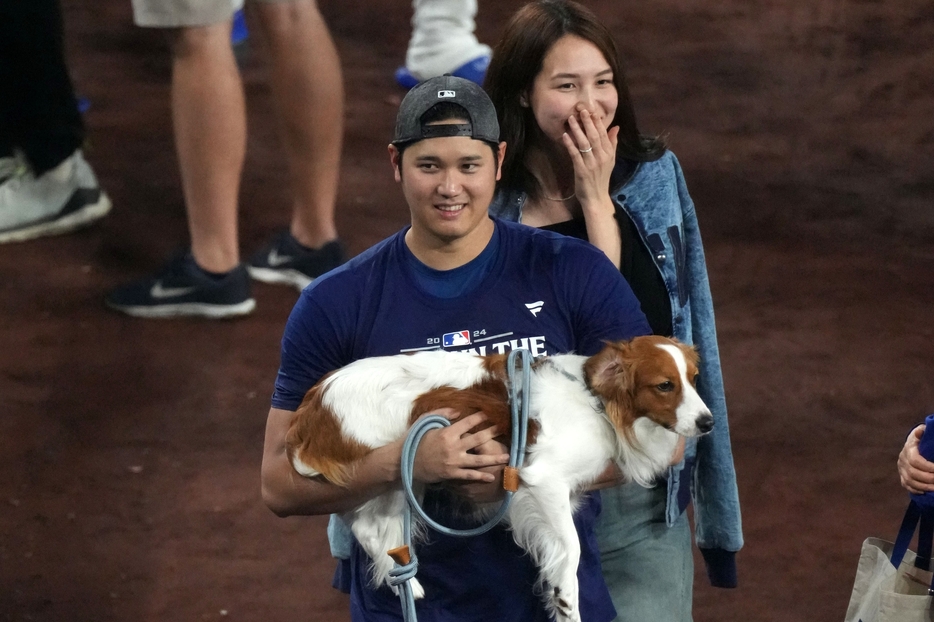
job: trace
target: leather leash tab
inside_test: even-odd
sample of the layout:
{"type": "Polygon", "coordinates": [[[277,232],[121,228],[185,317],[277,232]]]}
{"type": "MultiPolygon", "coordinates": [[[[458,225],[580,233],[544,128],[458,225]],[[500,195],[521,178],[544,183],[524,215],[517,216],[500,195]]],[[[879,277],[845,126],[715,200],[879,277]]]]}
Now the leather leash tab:
{"type": "Polygon", "coordinates": [[[411,559],[408,545],[404,545],[387,551],[387,554],[398,564],[403,566],[409,564],[411,559]]]}
{"type": "Polygon", "coordinates": [[[514,493],[518,491],[519,485],[519,471],[517,468],[510,466],[506,466],[504,470],[503,479],[503,487],[506,491],[514,493]]]}

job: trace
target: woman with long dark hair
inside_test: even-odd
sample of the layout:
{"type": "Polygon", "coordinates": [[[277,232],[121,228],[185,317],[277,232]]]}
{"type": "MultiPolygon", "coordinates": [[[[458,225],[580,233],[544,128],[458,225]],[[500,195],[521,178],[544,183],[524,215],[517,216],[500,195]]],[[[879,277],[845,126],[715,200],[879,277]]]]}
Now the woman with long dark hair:
{"type": "Polygon", "coordinates": [[[697,218],[678,161],[661,139],[640,134],[613,36],[592,12],[577,3],[561,0],[540,0],[523,6],[511,20],[493,54],[485,85],[499,116],[502,140],[507,144],[501,179],[491,210],[493,215],[589,240],[609,257],[631,284],[654,333],[674,337],[696,346],[702,358],[698,389],[715,416],[712,434],[686,444],[683,456],[676,456],[665,481],[648,490],[631,483],[602,490],[603,510],[598,529],[603,571],[621,620],[664,622],[691,621],[693,567],[690,530],[685,510],[694,495],[696,535],[713,586],[736,586],[735,552],[743,545],[738,495],[733,464],[711,296],[697,218]]]}

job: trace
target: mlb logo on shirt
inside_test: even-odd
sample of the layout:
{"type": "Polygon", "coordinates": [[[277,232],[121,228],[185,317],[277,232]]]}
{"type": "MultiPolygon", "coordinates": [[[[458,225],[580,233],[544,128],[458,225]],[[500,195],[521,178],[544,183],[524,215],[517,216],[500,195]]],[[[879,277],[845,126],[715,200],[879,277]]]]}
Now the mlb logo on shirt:
{"type": "Polygon", "coordinates": [[[470,345],[471,343],[470,338],[470,334],[468,330],[461,331],[444,334],[442,340],[442,346],[446,348],[451,347],[470,345]]]}

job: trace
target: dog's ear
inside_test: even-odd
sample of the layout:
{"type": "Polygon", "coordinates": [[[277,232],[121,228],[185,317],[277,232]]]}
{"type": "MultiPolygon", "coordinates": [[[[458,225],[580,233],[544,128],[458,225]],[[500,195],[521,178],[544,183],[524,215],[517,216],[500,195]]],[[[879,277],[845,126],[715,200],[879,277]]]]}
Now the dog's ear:
{"type": "Polygon", "coordinates": [[[595,393],[605,397],[620,390],[621,386],[627,388],[631,382],[630,371],[627,363],[630,346],[627,342],[608,342],[600,352],[589,359],[585,365],[585,375],[589,388],[595,393]]]}
{"type": "Polygon", "coordinates": [[[585,365],[585,375],[589,387],[593,393],[601,399],[607,416],[618,433],[632,441],[633,437],[632,425],[635,418],[633,406],[634,375],[633,354],[630,342],[613,342],[607,344],[602,351],[589,359],[585,365]]]}

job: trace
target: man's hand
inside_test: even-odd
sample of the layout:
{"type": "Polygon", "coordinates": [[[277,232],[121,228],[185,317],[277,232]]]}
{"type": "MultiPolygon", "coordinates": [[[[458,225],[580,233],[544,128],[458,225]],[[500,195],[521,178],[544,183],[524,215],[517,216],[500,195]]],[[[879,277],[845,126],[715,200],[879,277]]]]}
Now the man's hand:
{"type": "MultiPolygon", "coordinates": [[[[483,472],[494,476],[493,481],[472,482],[459,482],[453,481],[448,483],[448,488],[458,495],[468,499],[475,503],[492,503],[502,500],[506,494],[503,485],[504,464],[497,465],[478,469],[483,472]]],[[[508,447],[496,440],[491,440],[473,449],[473,453],[491,456],[500,456],[505,455],[508,463],[508,447]]]]}
{"type": "Polygon", "coordinates": [[[934,464],[921,456],[918,447],[925,428],[923,424],[913,430],[906,441],[898,457],[897,466],[901,485],[911,493],[920,494],[927,492],[934,491],[934,464]]]}
{"type": "MultiPolygon", "coordinates": [[[[503,465],[508,463],[508,453],[497,452],[481,453],[492,450],[488,447],[480,449],[495,438],[499,432],[494,426],[474,433],[469,431],[486,421],[486,416],[479,412],[468,416],[448,427],[427,432],[422,439],[416,454],[413,475],[413,479],[426,483],[435,483],[446,480],[464,480],[474,482],[495,482],[497,475],[484,469],[488,467],[497,467],[501,470],[503,465]]],[[[431,413],[453,418],[457,414],[451,409],[443,409],[431,413]]]]}

